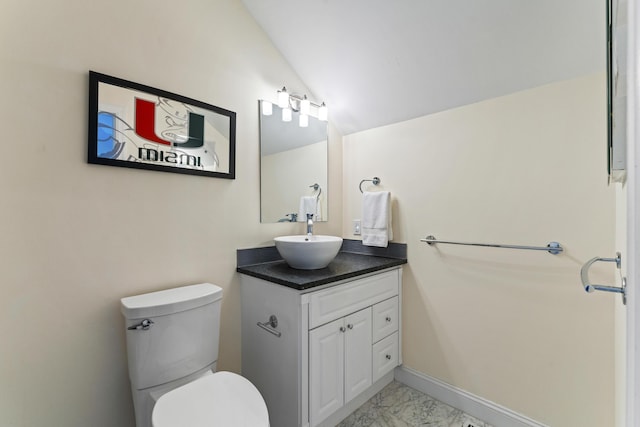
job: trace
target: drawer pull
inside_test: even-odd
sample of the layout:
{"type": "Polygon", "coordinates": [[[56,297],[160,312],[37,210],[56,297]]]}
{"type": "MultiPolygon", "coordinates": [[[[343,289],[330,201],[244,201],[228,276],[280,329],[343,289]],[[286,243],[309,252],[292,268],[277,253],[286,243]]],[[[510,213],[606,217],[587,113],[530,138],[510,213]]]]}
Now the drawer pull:
{"type": "Polygon", "coordinates": [[[342,325],[339,329],[340,332],[344,333],[346,330],[342,325]]]}
{"type": "Polygon", "coordinates": [[[348,323],[347,328],[351,330],[352,328],[353,330],[353,324],[349,324],[348,323]]]}
{"type": "Polygon", "coordinates": [[[392,318],[388,316],[385,318],[386,322],[390,323],[392,319],[390,319],[392,318]]]}
{"type": "Polygon", "coordinates": [[[391,355],[388,354],[384,357],[388,360],[391,360],[391,355]]]}

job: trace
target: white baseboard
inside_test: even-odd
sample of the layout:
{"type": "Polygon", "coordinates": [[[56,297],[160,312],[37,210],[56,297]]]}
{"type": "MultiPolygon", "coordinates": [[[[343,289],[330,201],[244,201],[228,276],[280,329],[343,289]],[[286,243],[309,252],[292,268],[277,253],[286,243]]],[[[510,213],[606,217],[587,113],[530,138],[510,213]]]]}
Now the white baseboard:
{"type": "Polygon", "coordinates": [[[506,408],[437,379],[403,366],[395,368],[394,376],[397,381],[426,394],[446,404],[462,411],[478,419],[497,427],[549,427],[506,408]]]}

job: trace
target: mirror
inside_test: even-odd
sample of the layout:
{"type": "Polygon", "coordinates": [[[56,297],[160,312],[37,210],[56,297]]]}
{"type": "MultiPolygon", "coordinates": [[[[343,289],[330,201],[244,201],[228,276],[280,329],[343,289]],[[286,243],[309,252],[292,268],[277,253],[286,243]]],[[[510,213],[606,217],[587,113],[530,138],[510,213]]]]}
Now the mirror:
{"type": "Polygon", "coordinates": [[[328,144],[327,123],[312,116],[308,117],[308,127],[299,127],[299,113],[293,111],[291,121],[286,122],[282,120],[282,109],[276,105],[272,105],[272,114],[268,115],[263,114],[263,105],[269,101],[259,101],[261,183],[260,189],[261,205],[261,223],[306,221],[306,217],[300,218],[301,211],[315,210],[314,221],[327,221],[328,144]]]}
{"type": "Polygon", "coordinates": [[[619,0],[607,0],[607,7],[607,101],[608,135],[608,170],[610,182],[620,182],[625,180],[626,158],[626,125],[627,103],[626,93],[627,89],[626,59],[627,39],[626,33],[627,29],[626,19],[627,15],[627,2],[619,0]]]}

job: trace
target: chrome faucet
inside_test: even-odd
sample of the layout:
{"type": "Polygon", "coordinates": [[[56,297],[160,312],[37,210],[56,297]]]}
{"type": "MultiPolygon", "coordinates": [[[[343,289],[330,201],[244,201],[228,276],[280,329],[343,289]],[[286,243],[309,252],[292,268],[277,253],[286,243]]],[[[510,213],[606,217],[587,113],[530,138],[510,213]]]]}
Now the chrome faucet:
{"type": "Polygon", "coordinates": [[[310,237],[312,236],[313,230],[313,214],[307,214],[307,236],[310,237]]]}
{"type": "Polygon", "coordinates": [[[284,218],[278,219],[277,223],[278,222],[297,222],[297,213],[289,213],[291,214],[286,214],[284,218]]]}

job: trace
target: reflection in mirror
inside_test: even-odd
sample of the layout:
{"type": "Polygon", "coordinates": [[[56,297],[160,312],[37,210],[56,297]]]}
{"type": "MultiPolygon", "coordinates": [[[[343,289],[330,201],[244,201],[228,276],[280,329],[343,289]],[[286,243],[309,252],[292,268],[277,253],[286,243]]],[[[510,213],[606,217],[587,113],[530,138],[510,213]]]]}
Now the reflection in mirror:
{"type": "Polygon", "coordinates": [[[327,198],[328,190],[327,186],[328,152],[327,122],[319,120],[315,117],[309,116],[308,127],[299,127],[299,113],[293,111],[291,121],[282,121],[282,109],[276,105],[272,105],[272,114],[268,115],[263,114],[263,106],[270,103],[260,100],[261,209],[261,222],[265,223],[302,221],[306,222],[306,212],[315,211],[314,221],[327,221],[327,198]]]}

